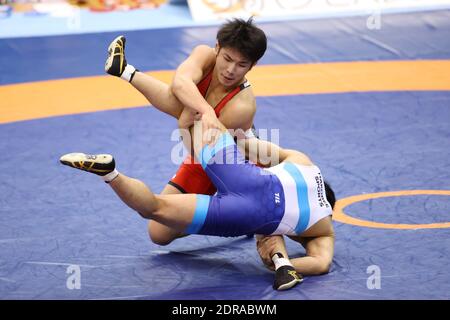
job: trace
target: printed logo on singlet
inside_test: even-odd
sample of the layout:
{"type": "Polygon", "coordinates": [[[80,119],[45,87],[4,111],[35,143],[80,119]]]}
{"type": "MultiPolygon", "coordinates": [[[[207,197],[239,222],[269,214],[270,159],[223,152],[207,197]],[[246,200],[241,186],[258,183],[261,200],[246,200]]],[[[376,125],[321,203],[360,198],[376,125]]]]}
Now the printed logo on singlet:
{"type": "Polygon", "coordinates": [[[324,207],[329,208],[330,206],[327,200],[326,201],[324,186],[323,179],[320,172],[318,175],[314,177],[317,185],[318,197],[320,207],[324,207]]]}
{"type": "Polygon", "coordinates": [[[276,204],[280,203],[280,194],[278,193],[273,194],[275,195],[275,203],[278,203],[276,204]]]}

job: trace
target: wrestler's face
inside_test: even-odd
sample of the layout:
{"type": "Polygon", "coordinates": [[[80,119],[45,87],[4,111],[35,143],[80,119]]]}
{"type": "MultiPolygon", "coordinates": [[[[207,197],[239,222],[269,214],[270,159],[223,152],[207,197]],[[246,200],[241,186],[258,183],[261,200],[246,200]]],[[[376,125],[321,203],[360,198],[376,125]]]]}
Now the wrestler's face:
{"type": "Polygon", "coordinates": [[[248,71],[253,67],[253,63],[247,59],[235,49],[227,47],[223,48],[216,46],[216,54],[217,52],[216,64],[217,72],[219,81],[223,86],[228,87],[236,86],[244,77],[248,71]]]}

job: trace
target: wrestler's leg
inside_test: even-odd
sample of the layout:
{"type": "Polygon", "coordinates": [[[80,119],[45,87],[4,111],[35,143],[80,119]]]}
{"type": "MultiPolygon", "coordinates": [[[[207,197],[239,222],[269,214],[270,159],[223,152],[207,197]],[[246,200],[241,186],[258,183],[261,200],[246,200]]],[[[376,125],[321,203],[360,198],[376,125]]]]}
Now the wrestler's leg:
{"type": "Polygon", "coordinates": [[[106,154],[94,155],[90,155],[82,153],[69,153],[60,158],[61,163],[72,168],[89,172],[97,175],[101,177],[103,181],[107,182],[123,202],[142,216],[147,219],[152,219],[156,221],[180,232],[184,232],[191,222],[196,211],[196,206],[197,198],[202,199],[202,204],[200,214],[205,215],[208,208],[209,196],[190,194],[156,195],[142,181],[129,177],[117,171],[113,156],[106,154]]]}
{"type": "Polygon", "coordinates": [[[287,253],[284,239],[282,235],[270,236],[256,235],[256,242],[257,250],[259,254],[261,259],[266,267],[273,271],[275,270],[275,266],[272,258],[275,253],[281,253],[284,257],[288,257],[288,253],[287,253]]]}
{"type": "Polygon", "coordinates": [[[157,109],[178,119],[180,116],[183,109],[183,106],[173,93],[169,85],[147,74],[137,71],[131,82],[132,86],[145,96],[148,101],[157,109]]]}
{"type": "Polygon", "coordinates": [[[146,97],[149,102],[159,110],[178,119],[183,109],[183,106],[173,93],[169,85],[151,76],[136,70],[132,65],[128,64],[125,55],[125,46],[126,40],[124,36],[119,36],[111,42],[108,48],[108,56],[105,65],[105,71],[109,74],[119,77],[131,83],[134,87],[146,97]]]}
{"type": "MultiPolygon", "coordinates": [[[[174,240],[181,237],[186,235],[183,233],[168,227],[154,220],[150,220],[148,224],[148,232],[151,239],[153,243],[160,245],[168,245],[174,240]]],[[[178,120],[180,128],[189,128],[193,124],[194,120],[194,112],[186,108],[182,112],[178,120]]],[[[177,188],[170,184],[167,184],[161,193],[162,195],[175,194],[181,194],[185,192],[182,192],[177,188]]],[[[188,150],[190,150],[191,138],[188,134],[181,136],[188,150]]],[[[194,175],[190,174],[189,177],[193,179],[198,178],[194,175]]]]}
{"type": "MultiPolygon", "coordinates": [[[[148,232],[151,239],[153,243],[160,245],[168,245],[174,240],[181,237],[185,236],[184,232],[180,232],[180,231],[169,227],[154,220],[150,220],[148,224],[148,232]]],[[[182,194],[180,190],[169,184],[167,184],[161,193],[161,195],[182,194]]]]}
{"type": "Polygon", "coordinates": [[[303,281],[302,275],[296,271],[292,263],[289,259],[286,248],[286,245],[283,236],[279,235],[268,236],[256,235],[257,245],[257,250],[264,264],[270,269],[275,271],[275,277],[273,287],[276,290],[286,290],[291,288],[297,284],[303,281]]]}
{"type": "Polygon", "coordinates": [[[116,178],[109,183],[111,187],[124,203],[137,212],[144,218],[154,220],[180,233],[184,231],[191,223],[195,212],[197,195],[193,194],[185,194],[155,195],[142,181],[119,174],[116,178]]]}

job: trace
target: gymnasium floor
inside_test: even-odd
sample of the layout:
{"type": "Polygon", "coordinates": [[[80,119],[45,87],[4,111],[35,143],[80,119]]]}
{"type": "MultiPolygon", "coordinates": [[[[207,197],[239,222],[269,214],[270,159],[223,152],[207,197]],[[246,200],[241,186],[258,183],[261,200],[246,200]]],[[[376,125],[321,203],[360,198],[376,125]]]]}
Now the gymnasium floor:
{"type": "MultiPolygon", "coordinates": [[[[103,69],[107,46],[120,32],[0,39],[0,299],[314,299],[450,299],[450,291],[450,106],[450,10],[430,12],[383,15],[381,30],[369,30],[363,17],[260,23],[269,38],[268,52],[248,76],[257,95],[256,127],[262,129],[280,129],[280,145],[305,151],[318,165],[340,199],[335,215],[336,246],[331,272],[324,276],[306,277],[303,283],[288,291],[278,292],[272,289],[273,274],[262,265],[256,252],[254,239],[195,236],[180,239],[165,247],[154,245],[148,239],[145,220],[129,209],[97,177],[61,166],[57,159],[67,152],[114,153],[120,171],[143,180],[158,193],[178,168],[170,159],[171,150],[179,142],[170,140],[175,121],[154,109],[124,81],[104,75],[103,69]],[[80,289],[70,289],[68,285],[74,265],[80,272],[80,289]]],[[[129,63],[168,82],[173,71],[196,44],[214,45],[216,26],[123,31],[127,39],[127,58],[129,63]]],[[[288,239],[287,248],[293,256],[301,256],[305,250],[288,239]]]]}

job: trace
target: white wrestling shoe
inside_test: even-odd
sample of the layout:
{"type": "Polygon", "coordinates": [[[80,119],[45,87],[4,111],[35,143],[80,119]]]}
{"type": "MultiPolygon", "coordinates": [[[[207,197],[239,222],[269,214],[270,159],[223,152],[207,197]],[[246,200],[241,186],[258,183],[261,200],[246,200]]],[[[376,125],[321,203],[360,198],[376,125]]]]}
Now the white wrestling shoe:
{"type": "Polygon", "coordinates": [[[60,162],[63,164],[73,168],[93,173],[100,176],[104,176],[114,171],[115,169],[115,161],[112,155],[106,154],[92,155],[81,153],[71,153],[64,155],[60,158],[60,162]]]}

